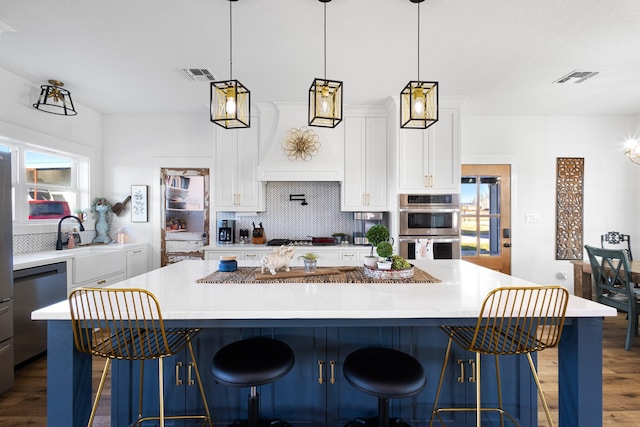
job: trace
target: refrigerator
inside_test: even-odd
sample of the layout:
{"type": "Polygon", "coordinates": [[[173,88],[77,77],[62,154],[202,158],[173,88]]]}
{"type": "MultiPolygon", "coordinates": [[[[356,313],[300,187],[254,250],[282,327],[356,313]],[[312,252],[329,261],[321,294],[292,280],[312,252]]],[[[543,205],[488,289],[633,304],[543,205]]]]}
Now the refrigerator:
{"type": "Polygon", "coordinates": [[[10,153],[0,151],[0,394],[13,386],[14,376],[13,314],[13,259],[12,236],[12,207],[11,184],[11,160],[10,153]]]}

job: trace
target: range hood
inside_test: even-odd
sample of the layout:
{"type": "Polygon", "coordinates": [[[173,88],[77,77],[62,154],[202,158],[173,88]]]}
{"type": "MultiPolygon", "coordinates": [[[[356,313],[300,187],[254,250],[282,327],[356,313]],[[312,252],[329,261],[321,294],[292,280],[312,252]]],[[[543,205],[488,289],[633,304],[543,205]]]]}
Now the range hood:
{"type": "Polygon", "coordinates": [[[258,180],[263,181],[342,181],[344,174],[344,130],[342,122],[335,128],[309,127],[307,119],[307,105],[300,103],[266,103],[254,105],[259,112],[260,133],[260,159],[258,167],[258,180]],[[306,128],[318,135],[320,144],[318,153],[308,161],[298,160],[290,160],[282,147],[286,142],[287,130],[306,128]]]}

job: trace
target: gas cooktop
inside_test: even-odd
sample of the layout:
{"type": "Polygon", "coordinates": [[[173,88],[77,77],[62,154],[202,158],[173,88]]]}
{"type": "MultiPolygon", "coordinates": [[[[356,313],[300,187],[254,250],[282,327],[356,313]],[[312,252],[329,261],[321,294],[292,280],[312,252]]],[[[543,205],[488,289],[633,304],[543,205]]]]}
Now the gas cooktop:
{"type": "Polygon", "coordinates": [[[268,241],[267,241],[266,245],[269,246],[294,245],[295,246],[311,246],[312,244],[312,240],[301,240],[279,239],[272,239],[268,241]]]}

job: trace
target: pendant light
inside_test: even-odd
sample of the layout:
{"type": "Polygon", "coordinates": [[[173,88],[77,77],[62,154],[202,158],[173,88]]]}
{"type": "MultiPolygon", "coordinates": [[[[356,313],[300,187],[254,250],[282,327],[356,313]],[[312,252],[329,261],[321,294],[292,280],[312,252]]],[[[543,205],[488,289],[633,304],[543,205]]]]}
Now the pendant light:
{"type": "Polygon", "coordinates": [[[627,141],[625,155],[633,162],[640,165],[640,144],[636,139],[632,139],[627,141]]]}
{"type": "Polygon", "coordinates": [[[77,115],[69,91],[63,88],[64,84],[60,81],[56,80],[48,80],[49,85],[41,85],[41,92],[38,101],[32,105],[33,107],[41,111],[53,114],[68,116],[73,116],[77,115]]]}
{"type": "Polygon", "coordinates": [[[426,129],[438,121],[438,82],[420,81],[420,3],[424,0],[409,0],[413,3],[418,3],[418,80],[409,82],[400,94],[400,118],[401,128],[418,129],[426,129]]]}
{"type": "Polygon", "coordinates": [[[232,3],[238,0],[229,0],[230,40],[230,75],[229,80],[212,82],[210,89],[210,120],[214,123],[220,126],[228,129],[235,128],[250,128],[250,92],[241,82],[233,79],[232,72],[233,63],[232,56],[232,3]]]}
{"type": "Polygon", "coordinates": [[[326,4],[332,0],[318,0],[324,4],[324,78],[315,78],[309,90],[308,122],[309,126],[335,128],[342,120],[342,81],[326,80],[326,4]]]}

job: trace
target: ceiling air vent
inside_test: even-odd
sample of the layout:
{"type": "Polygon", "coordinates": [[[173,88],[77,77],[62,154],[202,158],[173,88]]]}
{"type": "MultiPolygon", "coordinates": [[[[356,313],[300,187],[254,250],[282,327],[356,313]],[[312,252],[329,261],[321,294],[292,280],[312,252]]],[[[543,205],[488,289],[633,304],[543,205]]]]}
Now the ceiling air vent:
{"type": "Polygon", "coordinates": [[[218,80],[214,74],[208,69],[192,68],[187,69],[181,69],[190,80],[195,81],[202,81],[209,82],[218,80]]]}
{"type": "Polygon", "coordinates": [[[553,82],[558,84],[566,83],[570,81],[574,83],[580,83],[598,74],[600,72],[578,71],[572,71],[572,72],[553,82]]]}

